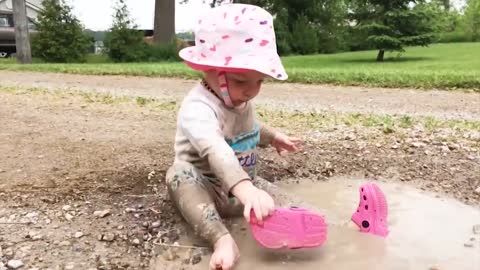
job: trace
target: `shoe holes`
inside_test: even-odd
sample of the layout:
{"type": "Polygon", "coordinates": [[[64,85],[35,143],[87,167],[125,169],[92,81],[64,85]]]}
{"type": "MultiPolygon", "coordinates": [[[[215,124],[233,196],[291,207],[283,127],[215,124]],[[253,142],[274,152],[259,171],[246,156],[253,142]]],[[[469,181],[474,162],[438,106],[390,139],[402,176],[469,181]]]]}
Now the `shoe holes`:
{"type": "Polygon", "coordinates": [[[365,210],[368,210],[368,205],[365,205],[365,210]]]}
{"type": "Polygon", "coordinates": [[[367,198],[364,194],[363,196],[363,199],[366,200],[367,200],[367,198]]]}
{"type": "Polygon", "coordinates": [[[365,220],[363,221],[362,222],[362,227],[364,228],[368,228],[369,226],[369,222],[365,220]]]}

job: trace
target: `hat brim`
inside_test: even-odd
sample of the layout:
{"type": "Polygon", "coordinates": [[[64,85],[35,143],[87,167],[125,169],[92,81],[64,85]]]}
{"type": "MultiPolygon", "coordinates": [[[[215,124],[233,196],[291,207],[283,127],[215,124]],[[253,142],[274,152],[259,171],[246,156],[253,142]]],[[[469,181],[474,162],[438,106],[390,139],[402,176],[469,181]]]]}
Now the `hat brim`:
{"type": "Polygon", "coordinates": [[[201,57],[198,53],[195,46],[191,46],[180,50],[179,55],[185,62],[187,65],[193,69],[201,71],[216,70],[224,71],[229,72],[240,72],[238,73],[247,72],[253,70],[257,71],[273,78],[277,80],[283,81],[288,79],[288,75],[286,72],[284,67],[278,54],[271,57],[272,61],[264,61],[260,60],[251,66],[240,66],[233,64],[229,66],[223,66],[213,62],[207,59],[200,61],[197,60],[201,57]]]}

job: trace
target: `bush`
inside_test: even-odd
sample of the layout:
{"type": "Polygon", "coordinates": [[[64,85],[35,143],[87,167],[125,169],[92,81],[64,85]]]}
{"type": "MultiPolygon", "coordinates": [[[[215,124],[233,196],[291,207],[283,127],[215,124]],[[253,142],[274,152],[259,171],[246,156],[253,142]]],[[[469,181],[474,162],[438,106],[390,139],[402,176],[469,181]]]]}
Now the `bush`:
{"type": "Polygon", "coordinates": [[[115,11],[113,24],[109,31],[106,35],[104,44],[106,53],[113,62],[133,62],[144,61],[147,57],[149,48],[143,38],[143,33],[137,30],[135,24],[131,21],[127,7],[124,0],[118,0],[115,11]]]}
{"type": "Polygon", "coordinates": [[[147,46],[146,55],[146,61],[181,61],[181,59],[178,54],[179,50],[179,48],[183,47],[179,40],[178,41],[172,40],[170,43],[157,45],[158,44],[149,45],[147,46]]]}
{"type": "Polygon", "coordinates": [[[300,54],[313,54],[319,52],[319,38],[317,29],[311,25],[308,20],[305,16],[300,16],[296,22],[293,25],[291,36],[291,48],[296,52],[300,54]]]}
{"type": "Polygon", "coordinates": [[[470,42],[472,41],[470,36],[464,32],[460,30],[452,32],[447,32],[438,34],[438,38],[437,42],[440,43],[449,43],[466,42],[470,42]]]}
{"type": "Polygon", "coordinates": [[[66,5],[64,1],[50,0],[43,0],[43,7],[38,16],[37,30],[40,32],[32,38],[32,55],[41,59],[47,62],[85,62],[89,49],[92,45],[94,40],[86,34],[83,27],[78,20],[72,15],[70,7],[66,5]]]}

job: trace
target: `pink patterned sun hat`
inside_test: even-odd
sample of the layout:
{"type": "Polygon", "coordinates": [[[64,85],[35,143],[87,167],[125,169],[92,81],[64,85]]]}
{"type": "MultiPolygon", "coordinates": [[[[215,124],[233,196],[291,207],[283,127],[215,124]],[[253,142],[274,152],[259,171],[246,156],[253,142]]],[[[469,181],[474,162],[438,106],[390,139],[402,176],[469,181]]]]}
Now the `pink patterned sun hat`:
{"type": "Polygon", "coordinates": [[[276,41],[272,15],[265,10],[257,6],[244,4],[225,4],[210,10],[199,19],[195,35],[195,46],[185,48],[180,51],[179,55],[192,68],[198,70],[216,70],[230,72],[240,72],[250,70],[254,70],[272,77],[279,80],[286,80],[288,76],[277,52],[276,41]]]}

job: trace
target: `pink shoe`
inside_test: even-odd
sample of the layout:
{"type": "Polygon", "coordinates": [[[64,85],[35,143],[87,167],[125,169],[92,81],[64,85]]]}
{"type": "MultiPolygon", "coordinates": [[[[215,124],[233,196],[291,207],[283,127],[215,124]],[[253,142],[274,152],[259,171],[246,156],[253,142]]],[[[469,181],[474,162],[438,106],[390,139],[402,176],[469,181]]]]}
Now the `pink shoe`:
{"type": "Polygon", "coordinates": [[[274,214],[268,217],[264,220],[262,225],[256,224],[256,219],[252,211],[250,228],[256,241],[266,248],[275,249],[287,248],[290,249],[311,248],[321,246],[326,240],[327,226],[323,217],[304,209],[298,208],[279,208],[275,210],[274,214]]]}
{"type": "Polygon", "coordinates": [[[370,233],[380,236],[385,237],[387,236],[389,232],[387,222],[388,208],[386,199],[384,194],[376,184],[372,183],[368,183],[360,186],[360,201],[356,212],[352,216],[352,221],[359,226],[361,232],[370,233]]]}

